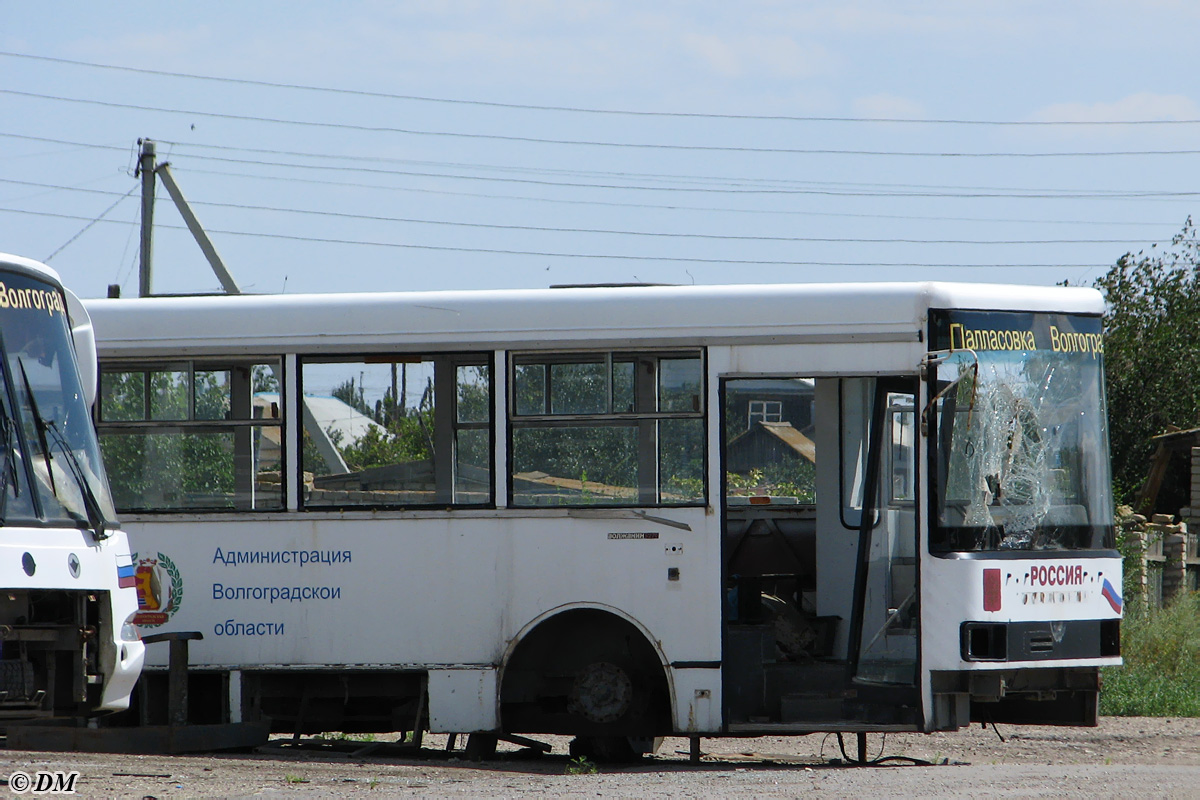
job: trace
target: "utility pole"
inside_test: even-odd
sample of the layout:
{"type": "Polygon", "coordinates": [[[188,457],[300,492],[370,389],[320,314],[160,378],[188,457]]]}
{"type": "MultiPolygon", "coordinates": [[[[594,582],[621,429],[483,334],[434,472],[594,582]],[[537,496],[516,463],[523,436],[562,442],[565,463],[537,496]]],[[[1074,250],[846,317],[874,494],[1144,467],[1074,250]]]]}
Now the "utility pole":
{"type": "Polygon", "coordinates": [[[155,142],[147,138],[138,139],[141,147],[138,170],[142,182],[141,240],[139,270],[139,298],[151,295],[151,265],[154,199],[155,199],[156,149],[155,142]]]}
{"type": "Polygon", "coordinates": [[[241,294],[240,288],[226,267],[173,177],[168,162],[156,163],[156,144],[148,138],[138,139],[141,147],[138,170],[142,183],[142,217],[139,285],[139,297],[145,297],[151,295],[151,259],[153,234],[153,217],[156,177],[161,178],[167,191],[225,291],[229,294],[241,294]]]}
{"type": "Polygon", "coordinates": [[[212,270],[228,294],[241,294],[240,288],[224,264],[215,247],[195,215],[174,179],[167,161],[157,166],[156,171],[197,243],[208,261],[212,270]]]}

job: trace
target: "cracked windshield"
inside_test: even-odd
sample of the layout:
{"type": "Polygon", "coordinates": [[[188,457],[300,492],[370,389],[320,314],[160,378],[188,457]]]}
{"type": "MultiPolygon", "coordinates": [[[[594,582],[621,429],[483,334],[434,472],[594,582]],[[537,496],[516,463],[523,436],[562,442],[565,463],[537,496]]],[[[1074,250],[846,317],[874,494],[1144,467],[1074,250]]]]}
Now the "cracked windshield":
{"type": "Polygon", "coordinates": [[[1100,319],[1092,317],[1021,313],[943,312],[933,314],[936,380],[926,414],[935,455],[934,505],[937,511],[930,547],[936,551],[1052,550],[1112,547],[1113,521],[1103,386],[1103,364],[1100,319]]]}

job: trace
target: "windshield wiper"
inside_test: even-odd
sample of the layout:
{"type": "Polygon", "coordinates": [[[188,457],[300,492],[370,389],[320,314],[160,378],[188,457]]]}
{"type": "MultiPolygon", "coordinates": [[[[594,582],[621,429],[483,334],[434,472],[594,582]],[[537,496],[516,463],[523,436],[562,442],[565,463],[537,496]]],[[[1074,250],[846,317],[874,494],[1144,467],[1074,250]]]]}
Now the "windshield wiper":
{"type": "Polygon", "coordinates": [[[8,489],[11,481],[14,497],[20,497],[20,482],[18,474],[16,449],[18,445],[18,437],[16,425],[4,402],[0,401],[0,426],[3,432],[3,440],[2,445],[5,450],[3,458],[3,463],[0,467],[0,521],[7,518],[8,489]]]}
{"type": "Polygon", "coordinates": [[[104,515],[101,505],[93,490],[82,464],[55,422],[51,420],[46,422],[46,427],[53,436],[54,443],[65,456],[69,469],[77,484],[82,496],[87,514],[87,519],[96,540],[104,540],[110,536],[106,529],[108,521],[104,515]]]}
{"type": "MultiPolygon", "coordinates": [[[[51,442],[63,453],[68,466],[68,471],[74,479],[80,492],[86,512],[86,520],[96,540],[103,540],[111,536],[106,530],[107,521],[100,504],[92,489],[85,472],[77,457],[64,436],[53,420],[46,420],[41,415],[25,369],[23,359],[17,358],[46,467],[52,492],[57,499],[58,495],[54,479],[52,459],[50,450],[51,442]],[[48,432],[53,437],[47,437],[48,432]]],[[[64,505],[64,509],[69,513],[73,512],[64,505]]]]}
{"type": "Polygon", "coordinates": [[[33,418],[40,447],[45,463],[49,483],[53,494],[57,499],[58,495],[55,483],[50,452],[46,434],[47,425],[39,410],[36,398],[27,375],[23,359],[18,357],[17,361],[22,377],[27,398],[33,418]]]}

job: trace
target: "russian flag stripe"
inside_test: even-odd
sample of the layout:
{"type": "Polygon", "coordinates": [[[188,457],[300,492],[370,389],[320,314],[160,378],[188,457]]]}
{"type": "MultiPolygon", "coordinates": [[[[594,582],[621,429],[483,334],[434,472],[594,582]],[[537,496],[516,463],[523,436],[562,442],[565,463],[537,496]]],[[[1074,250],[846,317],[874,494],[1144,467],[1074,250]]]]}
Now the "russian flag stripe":
{"type": "Polygon", "coordinates": [[[131,564],[127,566],[118,566],[118,588],[132,588],[136,586],[135,567],[131,564]]]}
{"type": "Polygon", "coordinates": [[[1104,578],[1102,589],[1102,595],[1108,602],[1112,608],[1116,613],[1121,613],[1123,604],[1123,600],[1109,581],[1104,578]]]}

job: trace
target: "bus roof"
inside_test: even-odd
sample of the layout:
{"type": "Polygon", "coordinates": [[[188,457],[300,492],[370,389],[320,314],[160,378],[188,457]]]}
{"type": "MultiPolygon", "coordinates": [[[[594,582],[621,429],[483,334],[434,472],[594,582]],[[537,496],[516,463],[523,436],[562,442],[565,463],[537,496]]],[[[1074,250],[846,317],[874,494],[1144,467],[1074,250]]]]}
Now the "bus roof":
{"type": "Polygon", "coordinates": [[[1102,296],[1093,289],[933,282],[908,283],[778,284],[559,288],[555,289],[303,294],[291,295],[219,295],[85,300],[94,322],[101,352],[133,356],[167,352],[175,354],[231,354],[292,349],[305,351],[418,349],[424,347],[475,349],[603,347],[837,341],[917,341],[930,308],[1036,311],[1097,315],[1104,311],[1102,296]]]}
{"type": "Polygon", "coordinates": [[[50,280],[56,284],[61,284],[61,279],[57,272],[48,266],[35,260],[15,255],[0,252],[0,268],[14,268],[20,271],[31,273],[40,278],[50,280]]]}

